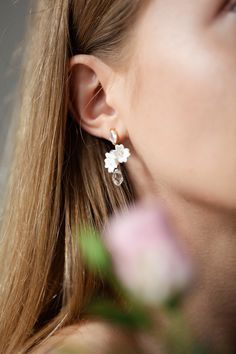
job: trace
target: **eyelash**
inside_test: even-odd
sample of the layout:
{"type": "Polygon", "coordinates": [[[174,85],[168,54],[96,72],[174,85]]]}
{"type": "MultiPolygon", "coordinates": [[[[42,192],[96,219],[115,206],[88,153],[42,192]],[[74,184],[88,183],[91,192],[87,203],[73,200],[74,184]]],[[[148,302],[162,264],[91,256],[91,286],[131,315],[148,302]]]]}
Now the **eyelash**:
{"type": "Polygon", "coordinates": [[[224,11],[229,11],[236,12],[236,2],[235,0],[231,1],[233,0],[230,1],[228,0],[226,1],[225,2],[223,8],[224,11]]]}

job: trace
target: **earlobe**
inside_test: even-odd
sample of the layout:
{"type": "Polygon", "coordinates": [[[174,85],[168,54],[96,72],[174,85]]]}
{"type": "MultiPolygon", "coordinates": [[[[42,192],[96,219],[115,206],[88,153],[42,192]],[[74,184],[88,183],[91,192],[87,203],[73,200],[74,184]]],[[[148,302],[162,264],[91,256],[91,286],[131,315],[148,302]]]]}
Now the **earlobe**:
{"type": "Polygon", "coordinates": [[[89,55],[77,55],[72,57],[69,65],[70,75],[70,103],[71,113],[77,116],[75,118],[82,127],[85,130],[89,133],[96,136],[101,137],[107,136],[107,131],[110,126],[115,126],[115,122],[117,114],[115,109],[107,104],[107,95],[109,91],[110,80],[112,76],[111,73],[111,68],[109,67],[99,59],[89,55]]]}

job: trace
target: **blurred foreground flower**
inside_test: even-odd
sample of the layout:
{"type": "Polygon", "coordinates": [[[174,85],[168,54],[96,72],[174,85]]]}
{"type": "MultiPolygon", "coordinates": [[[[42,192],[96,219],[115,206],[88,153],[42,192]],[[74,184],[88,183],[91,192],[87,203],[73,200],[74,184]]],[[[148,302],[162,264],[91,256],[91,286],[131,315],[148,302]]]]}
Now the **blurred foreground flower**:
{"type": "Polygon", "coordinates": [[[172,296],[176,295],[185,289],[191,282],[193,273],[190,258],[177,241],[176,237],[173,232],[161,204],[156,201],[146,204],[139,203],[125,212],[121,212],[111,217],[105,228],[103,235],[104,242],[108,250],[111,255],[115,271],[123,285],[139,300],[148,305],[157,306],[161,304],[172,296]]]}
{"type": "Polygon", "coordinates": [[[86,265],[113,288],[114,292],[122,301],[120,305],[110,298],[99,297],[91,300],[87,307],[87,313],[99,318],[107,320],[119,326],[132,331],[143,331],[152,335],[158,345],[163,344],[163,353],[174,354],[202,354],[206,352],[195,340],[183,317],[181,309],[181,301],[186,291],[193,283],[195,272],[192,261],[184,247],[173,230],[163,206],[158,199],[148,203],[138,203],[124,211],[113,214],[105,225],[101,235],[90,226],[80,231],[78,238],[80,251],[86,265]]]}

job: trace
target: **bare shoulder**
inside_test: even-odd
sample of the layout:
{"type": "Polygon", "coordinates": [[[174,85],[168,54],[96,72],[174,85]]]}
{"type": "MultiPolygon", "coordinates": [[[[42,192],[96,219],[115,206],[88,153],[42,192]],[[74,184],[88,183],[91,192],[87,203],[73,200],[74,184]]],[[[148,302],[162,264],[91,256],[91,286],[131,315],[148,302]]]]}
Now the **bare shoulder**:
{"type": "Polygon", "coordinates": [[[144,335],[137,337],[133,335],[128,331],[122,329],[107,322],[99,320],[93,320],[84,323],[72,325],[64,328],[60,330],[39,347],[34,353],[37,354],[56,354],[74,352],[85,354],[111,354],[118,353],[143,354],[160,354],[159,348],[144,335]],[[144,351],[143,344],[145,348],[144,351]]]}
{"type": "Polygon", "coordinates": [[[111,328],[105,323],[101,321],[94,321],[83,322],[68,326],[63,328],[59,330],[53,335],[43,342],[34,353],[37,354],[49,354],[58,353],[68,347],[79,347],[87,345],[92,346],[97,337],[99,337],[103,340],[107,340],[107,339],[111,334],[111,328]]]}

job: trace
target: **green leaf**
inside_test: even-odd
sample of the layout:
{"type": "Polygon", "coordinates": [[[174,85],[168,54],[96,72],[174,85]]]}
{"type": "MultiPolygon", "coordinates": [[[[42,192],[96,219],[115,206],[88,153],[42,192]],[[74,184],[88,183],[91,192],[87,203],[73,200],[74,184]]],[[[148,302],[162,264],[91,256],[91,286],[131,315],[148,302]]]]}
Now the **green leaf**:
{"type": "Polygon", "coordinates": [[[80,250],[81,250],[81,254],[89,268],[93,271],[99,271],[105,274],[111,269],[111,262],[110,257],[101,239],[101,237],[95,230],[90,227],[85,227],[80,233],[78,237],[78,241],[80,250]]]}
{"type": "Polygon", "coordinates": [[[177,309],[181,306],[182,301],[183,297],[183,293],[181,292],[176,292],[169,297],[169,298],[164,301],[163,306],[164,308],[165,306],[167,310],[170,311],[177,309]]]}
{"type": "Polygon", "coordinates": [[[144,308],[138,307],[130,308],[129,311],[121,308],[109,299],[97,299],[90,303],[87,309],[90,314],[94,315],[109,321],[120,326],[132,329],[146,329],[151,328],[152,324],[151,320],[147,313],[146,313],[144,308]]]}
{"type": "Polygon", "coordinates": [[[182,308],[168,308],[170,309],[165,308],[166,315],[168,316],[168,323],[165,329],[162,328],[162,335],[163,335],[167,353],[170,354],[192,354],[196,353],[201,354],[207,354],[206,349],[197,342],[192,333],[188,324],[183,316],[182,308]]]}

